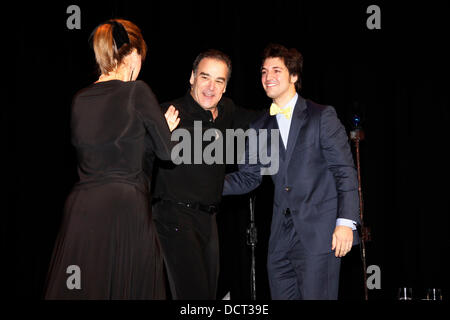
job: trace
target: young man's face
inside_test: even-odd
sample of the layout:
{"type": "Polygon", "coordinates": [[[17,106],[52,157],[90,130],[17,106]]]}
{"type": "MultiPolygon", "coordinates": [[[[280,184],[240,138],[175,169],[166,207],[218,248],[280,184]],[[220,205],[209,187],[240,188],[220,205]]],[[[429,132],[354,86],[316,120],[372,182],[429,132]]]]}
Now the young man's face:
{"type": "Polygon", "coordinates": [[[210,110],[216,108],[218,103],[226,89],[228,72],[228,68],[225,62],[212,58],[203,58],[199,64],[196,73],[192,72],[190,80],[191,88],[191,94],[194,99],[200,106],[206,110],[210,110]]]}
{"type": "Polygon", "coordinates": [[[295,76],[291,76],[289,72],[282,59],[277,57],[272,58],[268,58],[265,60],[261,69],[261,78],[262,84],[267,96],[275,100],[280,99],[288,95],[294,91],[295,93],[295,83],[299,77],[295,76]]]}

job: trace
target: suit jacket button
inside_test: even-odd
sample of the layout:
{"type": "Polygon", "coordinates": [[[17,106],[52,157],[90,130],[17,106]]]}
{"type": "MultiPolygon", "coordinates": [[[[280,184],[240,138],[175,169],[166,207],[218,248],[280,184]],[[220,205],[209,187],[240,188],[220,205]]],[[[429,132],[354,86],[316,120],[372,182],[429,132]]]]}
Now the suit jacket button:
{"type": "Polygon", "coordinates": [[[285,188],[286,193],[287,192],[291,191],[291,187],[287,186],[285,188]]]}

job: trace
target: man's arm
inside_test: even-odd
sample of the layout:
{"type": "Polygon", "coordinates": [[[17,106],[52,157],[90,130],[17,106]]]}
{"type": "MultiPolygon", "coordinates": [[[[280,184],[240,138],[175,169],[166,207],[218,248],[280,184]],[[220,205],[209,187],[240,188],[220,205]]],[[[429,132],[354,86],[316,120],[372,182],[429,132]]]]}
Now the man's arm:
{"type": "Polygon", "coordinates": [[[359,223],[359,210],[358,185],[356,172],[347,136],[345,129],[337,117],[335,110],[331,107],[327,107],[322,113],[321,117],[320,134],[320,138],[321,148],[329,169],[332,173],[334,177],[338,194],[338,214],[337,225],[332,238],[332,249],[337,257],[342,257],[351,250],[353,239],[353,233],[351,224],[359,223]]]}
{"type": "Polygon", "coordinates": [[[258,158],[257,143],[249,143],[249,139],[247,137],[245,144],[244,164],[238,164],[238,171],[226,175],[225,178],[223,191],[223,195],[229,195],[244,194],[249,192],[253,190],[261,184],[262,180],[261,170],[262,166],[258,158]]]}
{"type": "Polygon", "coordinates": [[[358,184],[357,175],[347,135],[345,129],[339,120],[333,107],[328,107],[322,111],[320,129],[320,142],[323,155],[327,162],[328,168],[333,174],[338,194],[338,218],[348,219],[359,223],[359,209],[358,184]]]}
{"type": "Polygon", "coordinates": [[[260,173],[260,169],[258,165],[251,165],[246,164],[242,165],[239,165],[239,171],[227,174],[225,177],[223,192],[223,196],[229,195],[233,195],[249,193],[261,184],[262,178],[260,173]]]}

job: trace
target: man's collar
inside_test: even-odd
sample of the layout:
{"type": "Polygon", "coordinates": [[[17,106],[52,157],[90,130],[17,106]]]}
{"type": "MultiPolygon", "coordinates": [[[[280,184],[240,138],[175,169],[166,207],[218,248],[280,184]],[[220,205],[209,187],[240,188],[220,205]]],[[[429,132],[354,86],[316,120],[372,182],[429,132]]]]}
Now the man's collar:
{"type": "MultiPolygon", "coordinates": [[[[190,90],[188,90],[185,97],[190,107],[192,112],[200,114],[205,115],[209,118],[211,116],[212,118],[212,112],[208,110],[206,110],[198,104],[198,103],[192,96],[190,92],[190,90]]],[[[220,99],[217,106],[218,111],[218,115],[216,119],[220,116],[222,112],[223,104],[222,99],[220,99]]]]}
{"type": "MultiPolygon", "coordinates": [[[[281,109],[288,108],[290,108],[290,111],[288,116],[287,119],[292,119],[292,116],[294,112],[295,107],[297,103],[299,96],[297,92],[281,109]]],[[[275,118],[280,119],[285,116],[281,114],[277,114],[275,118]]]]}
{"type": "Polygon", "coordinates": [[[289,101],[286,105],[286,107],[291,106],[293,108],[294,108],[297,102],[299,95],[298,97],[298,93],[297,92],[291,100],[289,100],[289,101]]]}

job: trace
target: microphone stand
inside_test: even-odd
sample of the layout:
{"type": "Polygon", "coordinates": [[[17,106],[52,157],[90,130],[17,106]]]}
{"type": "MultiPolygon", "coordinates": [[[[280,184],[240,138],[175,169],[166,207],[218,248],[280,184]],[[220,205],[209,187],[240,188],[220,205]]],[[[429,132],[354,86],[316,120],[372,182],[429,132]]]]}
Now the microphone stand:
{"type": "Polygon", "coordinates": [[[363,204],[363,200],[361,183],[360,162],[360,143],[364,138],[364,132],[359,124],[360,120],[359,116],[355,115],[353,119],[355,126],[354,130],[350,132],[350,139],[354,142],[355,146],[356,155],[357,173],[358,182],[359,204],[360,217],[361,235],[361,256],[363,267],[364,291],[365,296],[365,300],[368,300],[367,275],[366,272],[367,269],[366,264],[366,253],[365,242],[370,240],[370,229],[364,225],[363,214],[364,209],[363,204]]]}
{"type": "Polygon", "coordinates": [[[257,240],[257,230],[255,222],[254,209],[254,201],[255,201],[254,197],[250,197],[250,223],[247,229],[247,243],[251,248],[251,300],[256,300],[256,284],[255,253],[256,246],[257,240]]]}

